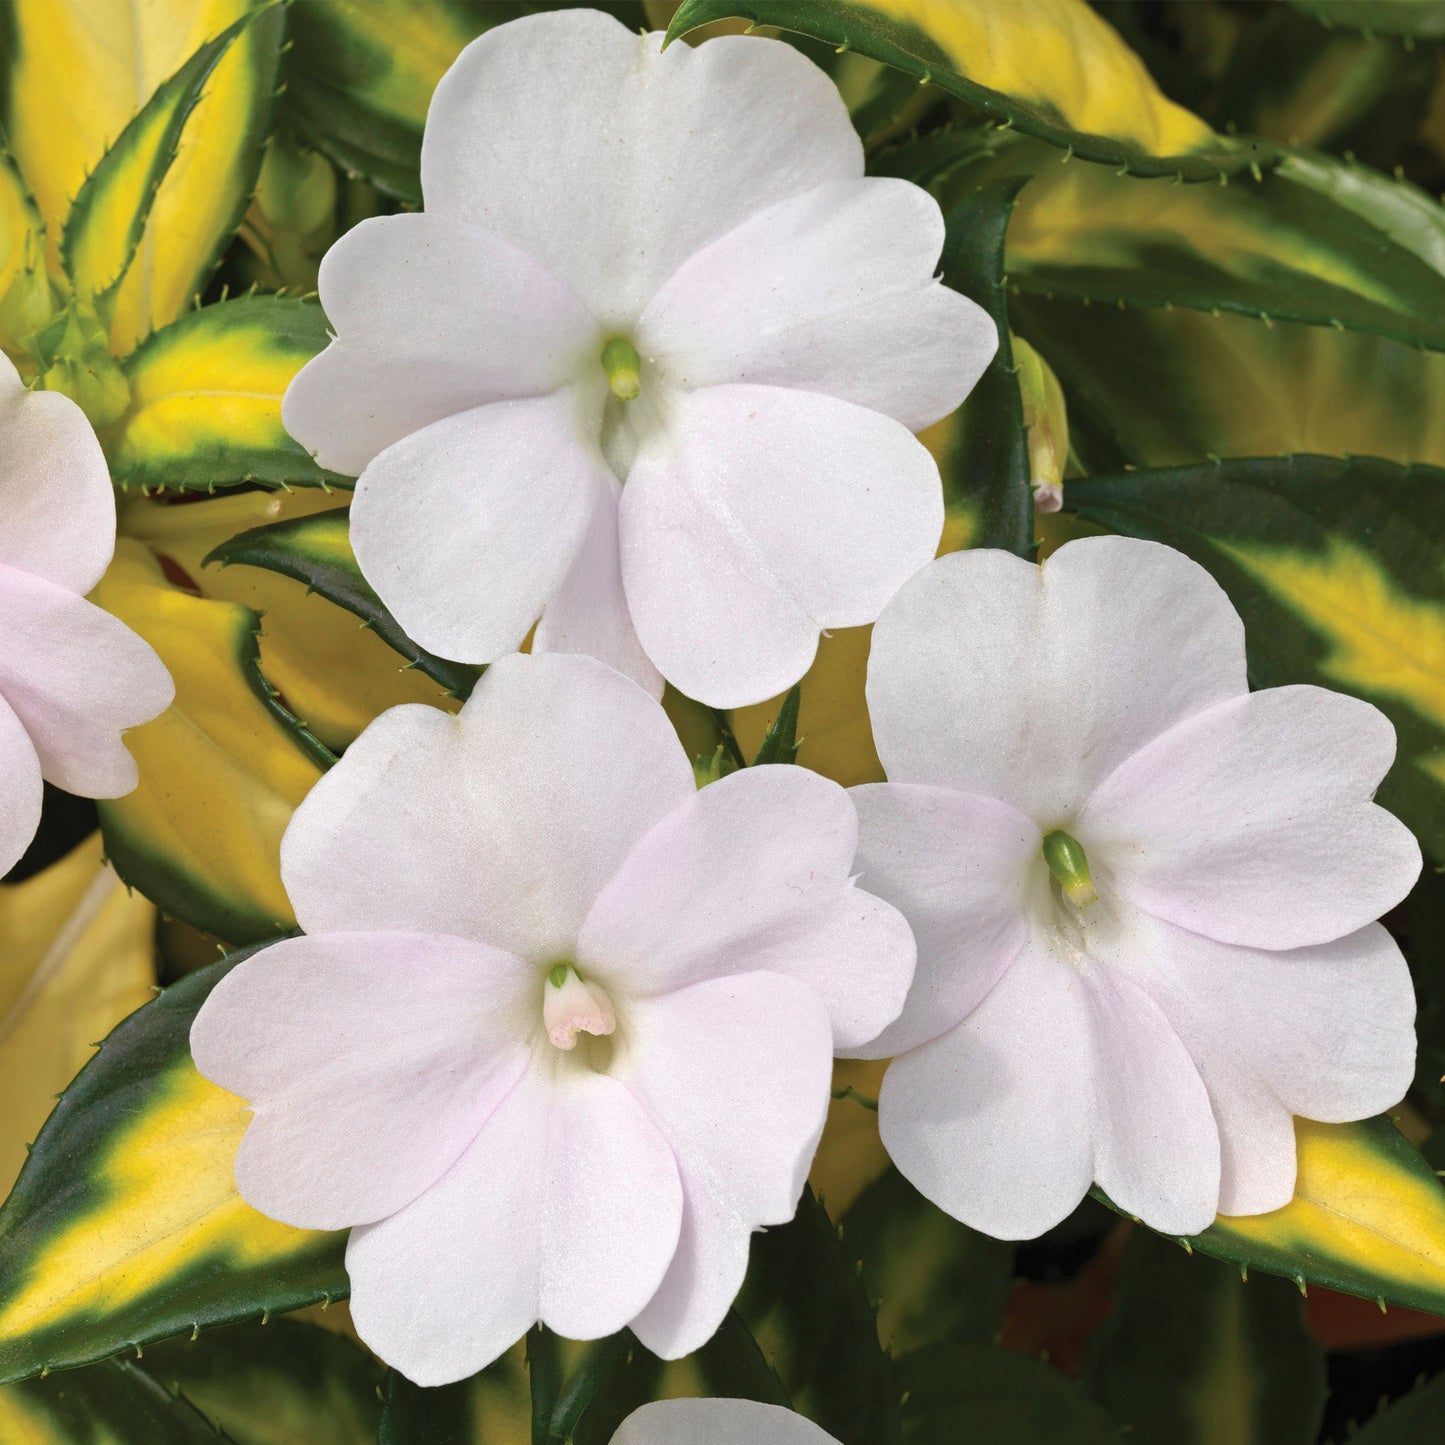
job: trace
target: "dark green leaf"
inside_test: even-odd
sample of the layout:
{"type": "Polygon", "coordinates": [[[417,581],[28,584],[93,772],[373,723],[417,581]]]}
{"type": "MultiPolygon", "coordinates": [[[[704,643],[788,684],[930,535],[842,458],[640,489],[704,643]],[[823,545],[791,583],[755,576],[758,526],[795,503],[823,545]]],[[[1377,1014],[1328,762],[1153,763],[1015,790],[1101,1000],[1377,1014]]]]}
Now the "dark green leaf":
{"type": "Polygon", "coordinates": [[[753,766],[772,764],[790,764],[795,762],[800,745],[797,735],[797,729],[801,699],[801,685],[795,684],[786,695],[776,718],[770,726],[752,762],[753,766]]]}
{"type": "Polygon", "coordinates": [[[1375,1416],[1356,1434],[1350,1435],[1350,1445],[1437,1445],[1441,1432],[1441,1423],[1445,1418],[1445,1376],[1438,1376],[1432,1381],[1390,1405],[1375,1416]]]}
{"type": "Polygon", "coordinates": [[[1187,1253],[1175,1243],[1136,1229],[1124,1254],[1114,1312],[1092,1339],[1086,1378],[1091,1393],[1129,1430],[1130,1445],[1211,1445],[1225,1439],[1232,1445],[1314,1445],[1324,1407],[1325,1375],[1322,1353],[1305,1326],[1301,1294],[1290,1281],[1261,1275],[1245,1281],[1233,1266],[1187,1253]]]}
{"type": "Polygon", "coordinates": [[[1287,0],[1293,8],[1327,25],[1347,26],[1371,34],[1384,34],[1433,39],[1445,37],[1445,0],[1287,0]]]}

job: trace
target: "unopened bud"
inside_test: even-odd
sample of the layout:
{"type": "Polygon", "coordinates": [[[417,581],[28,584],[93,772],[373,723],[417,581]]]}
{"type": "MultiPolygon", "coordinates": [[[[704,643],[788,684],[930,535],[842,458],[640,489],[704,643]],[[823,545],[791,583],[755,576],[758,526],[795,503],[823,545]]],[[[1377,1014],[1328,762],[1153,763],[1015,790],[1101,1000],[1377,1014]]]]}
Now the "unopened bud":
{"type": "Polygon", "coordinates": [[[1061,388],[1051,368],[1027,342],[1015,336],[1011,339],[1027,436],[1030,476],[1036,510],[1043,512],[1057,512],[1062,506],[1064,473],[1068,450],[1068,428],[1066,404],[1061,388]]]}

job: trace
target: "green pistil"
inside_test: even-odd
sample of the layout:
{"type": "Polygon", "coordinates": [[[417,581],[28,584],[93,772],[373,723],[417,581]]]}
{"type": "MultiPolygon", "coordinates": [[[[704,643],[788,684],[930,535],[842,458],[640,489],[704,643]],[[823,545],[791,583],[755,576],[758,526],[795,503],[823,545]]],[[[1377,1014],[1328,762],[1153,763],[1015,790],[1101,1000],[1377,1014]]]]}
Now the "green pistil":
{"type": "Polygon", "coordinates": [[[626,402],[634,400],[640,392],[640,357],[630,341],[618,335],[605,342],[601,355],[602,366],[607,376],[612,394],[620,400],[626,402]]]}
{"type": "Polygon", "coordinates": [[[1063,830],[1056,830],[1043,837],[1042,850],[1046,863],[1071,903],[1081,909],[1097,901],[1099,896],[1093,885],[1085,850],[1077,840],[1063,830]]]}
{"type": "Polygon", "coordinates": [[[553,966],[548,975],[549,983],[554,987],[560,989],[565,983],[569,974],[572,970],[572,964],[563,962],[553,966]]]}

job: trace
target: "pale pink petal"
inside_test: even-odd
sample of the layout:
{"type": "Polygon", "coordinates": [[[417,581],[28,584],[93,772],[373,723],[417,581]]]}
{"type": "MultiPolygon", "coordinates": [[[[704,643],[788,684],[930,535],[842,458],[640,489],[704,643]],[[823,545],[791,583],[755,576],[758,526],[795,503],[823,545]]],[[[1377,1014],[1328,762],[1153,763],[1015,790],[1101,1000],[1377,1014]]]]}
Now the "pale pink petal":
{"type": "Polygon", "coordinates": [[[10,360],[0,354],[0,548],[0,564],[21,569],[81,595],[96,585],[114,553],[116,524],[114,495],[100,443],[78,404],[57,392],[27,390],[10,360]]]}
{"type": "Polygon", "coordinates": [[[981,307],[935,280],[944,234],[943,218],[933,197],[916,185],[890,177],[834,182],[776,203],[687,258],[650,302],[636,330],[641,354],[661,360],[672,383],[690,389],[730,382],[771,384],[820,391],[886,414],[916,432],[954,410],[976,383],[997,348],[997,328],[981,307]]]}
{"type": "Polygon", "coordinates": [[[1420,849],[1406,826],[1370,800],[1395,755],[1394,729],[1383,713],[1365,701],[1316,687],[1295,686],[1270,689],[1223,703],[1180,724],[1130,757],[1099,787],[1078,820],[1078,835],[1091,854],[1108,858],[1111,880],[1120,895],[1151,914],[1222,941],[1275,949],[1320,943],[1354,932],[1398,903],[1411,888],[1420,870],[1420,849]]]}
{"type": "Polygon", "coordinates": [[[1265,951],[1222,944],[1139,914],[1115,963],[1155,999],[1198,1064],[1219,1121],[1224,1161],[1221,1212],[1243,1214],[1278,1208],[1292,1195],[1294,1179],[1293,1113],[1325,1122],[1346,1122],[1371,1116],[1396,1106],[1412,1080],[1415,1062],[1414,997],[1409,971],[1399,949],[1383,927],[1373,924],[1334,942],[1293,950],[1265,951]]]}
{"type": "Polygon", "coordinates": [[[625,1418],[611,1440],[611,1445],[839,1445],[835,1439],[806,1418],[780,1406],[740,1399],[700,1398],[656,1401],[646,1404],[625,1418]]]}
{"type": "Polygon", "coordinates": [[[899,1013],[912,973],[914,945],[907,925],[894,908],[851,884],[858,826],[850,796],[835,783],[798,766],[766,766],[739,771],[691,795],[641,839],[594,903],[578,938],[578,958],[596,975],[635,995],[662,992],[714,977],[766,971],[797,978],[814,990],[831,1015],[837,1043],[850,1046],[870,1039],[899,1013]]]}
{"type": "Polygon", "coordinates": [[[445,418],[401,439],[374,458],[358,480],[350,520],[350,537],[360,569],[407,633],[423,648],[464,662],[488,662],[517,648],[566,577],[586,533],[594,490],[604,472],[600,456],[580,439],[577,398],[566,390],[544,397],[499,402],[445,418]]]}
{"type": "Polygon", "coordinates": [[[5,781],[0,790],[0,877],[7,873],[22,856],[36,833],[41,818],[43,791],[41,768],[33,743],[22,722],[0,693],[0,775],[5,781]]]}
{"type": "Polygon", "coordinates": [[[691,766],[663,710],[635,684],[590,658],[546,654],[503,658],[489,668],[457,718],[420,704],[395,708],[375,720],[297,809],[281,845],[282,876],[302,927],[311,933],[380,929],[444,932],[475,938],[535,962],[569,957],[586,913],[641,836],[695,791],[691,766]]]}
{"type": "Polygon", "coordinates": [[[661,52],[661,35],[638,35],[618,21],[591,10],[543,13],[492,29],[470,45],[442,79],[432,98],[422,150],[422,184],[427,209],[509,237],[571,285],[606,325],[629,324],[665,278],[700,247],[776,201],[829,181],[862,176],[862,149],[837,90],[824,73],[783,41],[723,36],[695,48],[678,43],[661,52]]]}
{"type": "Polygon", "coordinates": [[[1243,626],[1223,591],[1203,568],[1164,545],[1117,536],[1071,541],[1039,567],[997,550],[966,551],[941,558],[904,586],[873,632],[867,691],[875,742],[890,780],[952,787],[993,796],[1024,811],[1046,830],[1066,824],[1099,782],[1139,748],[1186,717],[1246,691],[1243,626]]]}
{"type": "Polygon", "coordinates": [[[337,1229],[390,1216],[434,1184],[460,1157],[526,1067],[543,990],[534,969],[484,944],[437,934],[341,933],[281,940],[242,962],[216,985],[192,1024],[190,1047],[203,1075],[250,1102],[255,1112],[236,1157],[236,1182],[242,1197],[264,1214],[302,1228],[337,1229]]]}
{"type": "Polygon", "coordinates": [[[665,434],[641,452],[628,474],[621,509],[622,571],[628,602],[640,640],[660,672],[682,692],[710,705],[732,707],[760,701],[796,682],[812,661],[820,631],[872,622],[897,589],[935,552],[943,521],[942,489],[933,459],[903,425],[881,414],[821,394],[772,386],[722,385],[673,398],[674,413],[665,434]]]}
{"type": "Polygon", "coordinates": [[[391,444],[445,417],[497,401],[551,393],[575,379],[584,359],[596,367],[602,342],[595,322],[574,294],[539,263],[505,239],[430,213],[364,219],[327,251],[320,268],[319,294],[336,339],[298,373],[285,394],[282,414],[286,428],[328,468],[354,476],[391,444]]]}
{"type": "Polygon", "coordinates": [[[1095,1056],[1094,1146],[1096,1182],[1118,1207],[1164,1233],[1182,1235],[1202,1232],[1215,1218],[1220,1192],[1220,1143],[1205,1084],[1188,1052],[1162,1011],[1143,990],[1108,969],[1091,969],[1084,980],[1088,989],[1095,1056]]]}
{"type": "Polygon", "coordinates": [[[359,1335],[377,1354],[420,1386],[442,1385],[468,1376],[492,1362],[538,1320],[572,1338],[596,1338],[621,1330],[656,1291],[677,1246],[683,1198],[671,1150],[636,1098],[617,1080],[581,1069],[557,1073],[551,1059],[538,1061],[509,1093],[453,1168],[421,1196],[388,1219],[352,1230],[345,1260],[352,1285],[351,1310],[359,1335]]]}
{"type": "Polygon", "coordinates": [[[1037,1236],[1066,1217],[1086,1195],[1093,1178],[1092,1118],[1096,1083],[1088,991],[1078,971],[1025,948],[977,1009],[951,1031],[893,1060],[885,1076],[878,1104],[882,1140],[897,1167],[923,1194],[956,1219],[999,1239],[1023,1239],[1037,1236]]]}
{"type": "Polygon", "coordinates": [[[83,796],[108,798],[128,794],[137,784],[137,767],[121,738],[124,730],[151,720],[169,706],[175,692],[169,673],[153,649],[125,624],[67,588],[0,563],[0,692],[23,722],[39,756],[44,776],[58,787],[83,796]]]}
{"type": "Polygon", "coordinates": [[[631,1325],[643,1345],[665,1358],[677,1358],[700,1347],[714,1333],[737,1294],[746,1271],[751,1233],[759,1227],[787,1222],[794,1214],[828,1109],[833,1041],[826,1011],[814,991],[791,979],[762,973],[710,980],[631,1006],[628,1023],[631,1034],[621,1075],[645,1105],[670,1143],[682,1178],[686,1206],[676,1256],[656,1295],[631,1325]]]}
{"type": "Polygon", "coordinates": [[[661,698],[664,681],[642,649],[629,614],[621,579],[618,528],[618,484],[610,474],[597,478],[590,522],[565,579],[547,602],[533,638],[531,651],[581,653],[596,657],[635,681],[655,697],[661,698]]]}
{"type": "Polygon", "coordinates": [[[860,885],[896,906],[911,925],[918,947],[917,969],[901,1016],[868,1045],[841,1051],[855,1057],[884,1058],[909,1050],[951,1029],[976,1008],[1026,943],[1024,903],[1030,870],[1039,867],[1041,835],[1031,819],[995,799],[918,785],[877,783],[849,790],[859,814],[860,838],[856,866],[860,885]]]}

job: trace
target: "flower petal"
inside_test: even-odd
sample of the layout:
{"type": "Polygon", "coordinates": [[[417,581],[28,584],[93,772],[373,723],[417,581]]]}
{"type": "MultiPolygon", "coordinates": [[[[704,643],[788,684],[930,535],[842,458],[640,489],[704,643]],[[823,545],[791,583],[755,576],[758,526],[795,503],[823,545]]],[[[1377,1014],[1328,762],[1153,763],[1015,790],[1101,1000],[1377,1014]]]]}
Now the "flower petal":
{"type": "Polygon", "coordinates": [[[1223,944],[1140,914],[1116,965],[1155,999],[1198,1064],[1218,1119],[1223,1151],[1222,1213],[1258,1213],[1282,1206],[1292,1196],[1295,1172],[1293,1113],[1324,1122],[1348,1122],[1386,1111],[1403,1097],[1413,1077],[1415,1062],[1415,1001],[1409,971],[1397,945],[1384,928],[1374,923],[1347,937],[1314,947],[1269,952],[1223,944]]]}
{"type": "Polygon", "coordinates": [[[422,183],[427,209],[507,236],[570,284],[605,325],[629,325],[665,278],[694,251],[775,201],[830,181],[862,176],[862,148],[837,90],[821,70],[784,42],[736,36],[661,51],[661,34],[639,36],[598,11],[574,10],[528,17],[490,30],[469,45],[436,87],[421,152],[422,183]]]}
{"type": "Polygon", "coordinates": [[[658,1400],[644,1405],[625,1418],[611,1440],[611,1445],[740,1445],[838,1445],[835,1439],[815,1424],[785,1407],[748,1400],[720,1398],[658,1400]]]}
{"type": "Polygon", "coordinates": [[[602,483],[602,462],[579,441],[574,395],[565,390],[546,397],[499,402],[445,418],[402,439],[378,455],[357,480],[349,531],[360,569],[408,634],[422,647],[462,662],[488,662],[517,648],[566,577],[586,533],[595,488],[602,483]]]}
{"type": "Polygon", "coordinates": [[[1164,1233],[1182,1235],[1202,1232],[1215,1218],[1220,1192],[1220,1142],[1209,1098],[1193,1060],[1163,1012],[1145,992],[1109,969],[1094,969],[1086,977],[1095,1052],[1094,1144],[1096,1181],[1118,1207],[1164,1233]]]}
{"type": "Polygon", "coordinates": [[[1101,780],[1135,751],[1179,721],[1247,690],[1242,624],[1223,591],[1204,569],[1169,547],[1134,539],[1101,536],[1068,543],[1039,567],[994,549],[943,556],[905,586],[874,628],[866,694],[878,753],[891,780],[952,787],[1009,801],[1046,829],[1067,822],[1101,780]]]}
{"type": "Polygon", "coordinates": [[[1025,948],[980,1006],[962,1024],[936,1039],[894,1059],[885,1076],[878,1103],[882,1141],[897,1167],[924,1195],[955,1218],[999,1239],[1032,1239],[1065,1218],[1085,1196],[1093,1179],[1091,1123],[1094,1070],[1087,991],[1078,972],[1025,948]]]}
{"type": "Polygon", "coordinates": [[[124,623],[68,589],[30,573],[0,563],[0,692],[23,722],[47,780],[68,791],[90,797],[118,797],[130,792],[137,784],[137,766],[121,739],[123,730],[151,720],[168,707],[175,693],[170,675],[154,650],[124,623]]]}
{"type": "Polygon", "coordinates": [[[0,532],[0,564],[18,568],[80,595],[92,590],[113,556],[116,528],[115,502],[107,464],[93,429],[78,405],[58,392],[27,390],[10,359],[0,355],[0,510],[5,522],[0,532]]]}
{"type": "Polygon", "coordinates": [[[610,475],[597,478],[590,522],[565,579],[546,604],[532,641],[531,651],[581,653],[593,656],[629,677],[656,698],[662,697],[664,681],[644,652],[632,624],[621,579],[618,530],[618,485],[610,475]]]}
{"type": "Polygon", "coordinates": [[[1364,701],[1317,687],[1295,686],[1269,689],[1223,703],[1172,728],[1123,763],[1097,790],[1078,820],[1079,835],[1092,856],[1107,857],[1113,888],[1145,911],[1221,941],[1265,948],[1291,948],[1340,938],[1377,918],[1408,894],[1420,870],[1420,849],[1406,826],[1370,800],[1395,755],[1394,728],[1382,712],[1364,701]]]}
{"type": "Polygon", "coordinates": [[[637,996],[684,987],[704,979],[759,972],[783,974],[809,985],[829,1011],[838,1043],[853,1045],[871,1038],[898,1014],[912,975],[914,946],[907,924],[893,907],[851,885],[858,821],[848,794],[835,783],[801,767],[773,766],[741,770],[691,795],[641,839],[592,906],[578,938],[578,956],[590,972],[637,996]]]}
{"type": "Polygon", "coordinates": [[[1037,862],[1042,839],[1036,824],[1014,809],[991,798],[916,785],[886,783],[860,786],[849,790],[859,815],[860,839],[856,863],[860,884],[895,906],[907,920],[917,941],[918,965],[901,1016],[865,1047],[845,1050],[854,1057],[883,1058],[909,1050],[953,1028],[980,1004],[1024,945],[1028,935],[1023,912],[1029,865],[1037,862]]]}
{"type": "Polygon", "coordinates": [[[686,1207],[676,1256],[656,1295],[631,1325],[644,1346],[665,1358],[678,1358],[701,1346],[716,1331],[744,1280],[752,1231],[764,1225],[785,1223],[795,1212],[828,1109],[833,1041],[826,1012],[815,991],[792,979],[762,973],[713,979],[632,1005],[627,1023],[631,1034],[623,1076],[669,1140],[682,1178],[686,1207]]]}
{"type": "Polygon", "coordinates": [[[309,934],[390,928],[473,937],[535,962],[570,956],[580,927],[595,899],[642,834],[695,791],[691,766],[663,710],[636,685],[589,657],[509,655],[491,666],[457,718],[420,704],[394,708],[373,722],[300,804],[282,842],[281,872],[300,924],[309,934]]]}
{"type": "Polygon", "coordinates": [[[347,1252],[352,1317],[363,1341],[416,1384],[429,1387],[463,1379],[492,1362],[538,1320],[573,1339],[593,1339],[621,1330],[655,1292],[677,1246],[683,1202],[677,1170],[666,1142],[633,1094],[615,1079],[583,1070],[554,1074],[549,1060],[535,1065],[512,1089],[453,1168],[415,1201],[384,1221],[352,1230],[347,1252]]]}
{"type": "Polygon", "coordinates": [[[936,200],[920,187],[895,178],[836,181],[776,203],[687,258],[648,305],[637,330],[638,349],[659,361],[674,384],[690,389],[732,382],[770,384],[823,392],[890,416],[916,432],[954,410],[977,382],[997,348],[997,329],[983,309],[935,279],[945,228],[936,200]]]}
{"type": "Polygon", "coordinates": [[[902,583],[933,557],[944,520],[941,486],[935,462],[905,427],[888,417],[821,394],[770,386],[724,385],[674,397],[675,417],[663,440],[641,451],[628,476],[622,499],[622,572],[634,624],[648,654],[664,676],[685,694],[714,706],[741,706],[771,697],[796,681],[812,661],[820,631],[872,622],[902,583]]]}
{"type": "Polygon", "coordinates": [[[239,964],[214,988],[192,1025],[191,1046],[199,1070],[213,1082],[249,1100],[255,1112],[236,1157],[236,1187],[249,1204],[271,1217],[306,1229],[337,1229],[390,1216],[428,1189],[456,1162],[521,1075],[531,1052],[525,1043],[540,1011],[541,985],[534,969],[482,943],[434,934],[341,933],[278,941],[239,964]]]}
{"type": "Polygon", "coordinates": [[[285,427],[327,467],[354,477],[388,446],[438,420],[496,401],[549,394],[576,379],[584,357],[595,366],[601,343],[595,322],[577,298],[542,265],[505,239],[433,214],[406,214],[365,219],[328,250],[320,267],[319,294],[336,339],[296,375],[282,400],[285,427]]]}
{"type": "Polygon", "coordinates": [[[43,789],[41,769],[34,745],[23,723],[0,693],[0,776],[6,781],[0,791],[0,877],[7,873],[24,854],[39,826],[42,811],[43,789]]]}

